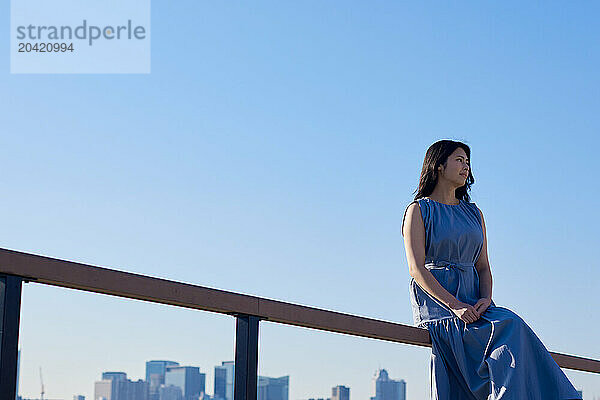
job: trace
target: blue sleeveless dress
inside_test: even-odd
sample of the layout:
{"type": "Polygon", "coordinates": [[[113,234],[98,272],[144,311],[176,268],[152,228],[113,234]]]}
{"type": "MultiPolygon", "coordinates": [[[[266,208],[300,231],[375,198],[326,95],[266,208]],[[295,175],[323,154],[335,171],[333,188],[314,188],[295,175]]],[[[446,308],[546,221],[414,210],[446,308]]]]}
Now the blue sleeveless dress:
{"type": "MultiPolygon", "coordinates": [[[[449,309],[419,286],[412,277],[409,286],[414,325],[429,330],[432,346],[430,365],[430,377],[431,399],[438,400],[559,400],[582,399],[569,380],[537,336],[521,317],[509,309],[498,306],[493,302],[477,321],[467,324],[452,313],[449,309]]],[[[482,249],[484,240],[480,213],[475,204],[462,201],[457,205],[451,205],[424,198],[413,201],[418,203],[425,228],[425,266],[440,284],[460,301],[474,306],[479,298],[479,278],[475,264],[482,249]]]]}

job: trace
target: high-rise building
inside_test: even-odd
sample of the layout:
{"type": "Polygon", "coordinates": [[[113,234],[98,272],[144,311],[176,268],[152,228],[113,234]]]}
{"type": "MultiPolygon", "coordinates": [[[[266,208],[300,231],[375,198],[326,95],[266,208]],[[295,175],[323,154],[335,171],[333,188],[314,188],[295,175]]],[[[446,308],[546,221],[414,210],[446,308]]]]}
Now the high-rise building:
{"type": "Polygon", "coordinates": [[[167,366],[165,376],[165,386],[173,385],[179,387],[182,391],[184,400],[197,400],[201,393],[205,392],[205,374],[200,372],[199,367],[183,366],[167,366]]]}
{"type": "Polygon", "coordinates": [[[220,400],[225,400],[226,396],[226,386],[227,370],[219,366],[215,366],[214,371],[214,398],[220,400]]]}
{"type": "Polygon", "coordinates": [[[199,400],[214,400],[214,398],[208,394],[204,392],[203,392],[198,399],[199,400]]]}
{"type": "Polygon", "coordinates": [[[106,380],[123,381],[127,380],[127,376],[125,372],[103,372],[102,375],[102,380],[106,380]]]}
{"type": "Polygon", "coordinates": [[[333,387],[332,390],[331,400],[350,400],[350,388],[340,385],[333,387]]]}
{"type": "Polygon", "coordinates": [[[370,398],[373,400],[406,400],[406,382],[403,380],[398,381],[390,379],[386,370],[381,368],[376,374],[374,378],[375,396],[370,398]]]}
{"type": "Polygon", "coordinates": [[[259,376],[258,379],[258,383],[257,394],[258,400],[288,400],[289,392],[289,376],[285,376],[277,378],[273,378],[269,377],[259,376]]]}
{"type": "Polygon", "coordinates": [[[139,380],[135,382],[128,380],[125,372],[104,372],[102,375],[102,380],[95,382],[94,400],[148,400],[148,383],[142,380],[139,380]]]}
{"type": "Polygon", "coordinates": [[[158,388],[165,383],[165,379],[166,367],[171,366],[177,366],[180,364],[174,361],[158,360],[152,360],[146,362],[146,380],[149,384],[149,394],[150,400],[159,400],[158,388]]]}
{"type": "Polygon", "coordinates": [[[119,392],[122,396],[118,400],[149,400],[149,386],[147,382],[141,379],[136,381],[127,380],[123,382],[119,382],[119,392]]]}
{"type": "Polygon", "coordinates": [[[183,393],[180,387],[172,385],[167,386],[163,384],[158,389],[158,396],[159,400],[183,400],[183,393]]]}
{"type": "Polygon", "coordinates": [[[114,394],[115,396],[115,391],[114,386],[112,380],[103,380],[99,381],[96,381],[94,387],[94,400],[116,400],[114,394]]]}
{"type": "Polygon", "coordinates": [[[221,366],[215,366],[214,373],[214,399],[233,400],[233,385],[235,373],[234,361],[224,361],[221,366]]]}

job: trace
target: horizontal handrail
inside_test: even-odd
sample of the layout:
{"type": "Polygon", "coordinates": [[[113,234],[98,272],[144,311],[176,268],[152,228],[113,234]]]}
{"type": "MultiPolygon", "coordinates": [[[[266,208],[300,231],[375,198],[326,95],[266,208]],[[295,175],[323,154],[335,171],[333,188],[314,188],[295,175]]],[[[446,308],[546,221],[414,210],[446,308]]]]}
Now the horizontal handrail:
{"type": "MultiPolygon", "coordinates": [[[[19,276],[28,281],[98,293],[231,315],[242,314],[253,315],[267,321],[363,337],[421,346],[432,347],[428,330],[407,325],[274,300],[132,273],[0,248],[0,273],[19,276]]],[[[559,353],[550,352],[557,364],[564,368],[589,372],[600,373],[600,360],[559,353]]]]}

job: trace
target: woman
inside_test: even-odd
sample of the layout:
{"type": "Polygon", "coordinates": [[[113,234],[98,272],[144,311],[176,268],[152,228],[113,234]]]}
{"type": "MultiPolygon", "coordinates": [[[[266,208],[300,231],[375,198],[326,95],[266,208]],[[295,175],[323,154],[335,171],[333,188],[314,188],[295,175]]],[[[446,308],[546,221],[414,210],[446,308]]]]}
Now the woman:
{"type": "Polygon", "coordinates": [[[410,275],[410,295],[415,325],[429,330],[432,343],[430,368],[431,398],[438,400],[556,400],[581,399],[576,390],[531,328],[516,314],[507,308],[496,306],[492,299],[492,276],[488,259],[485,223],[482,212],[470,199],[468,192],[474,181],[470,164],[470,148],[463,143],[449,140],[441,140],[429,147],[424,160],[417,194],[404,213],[402,229],[410,275]]]}

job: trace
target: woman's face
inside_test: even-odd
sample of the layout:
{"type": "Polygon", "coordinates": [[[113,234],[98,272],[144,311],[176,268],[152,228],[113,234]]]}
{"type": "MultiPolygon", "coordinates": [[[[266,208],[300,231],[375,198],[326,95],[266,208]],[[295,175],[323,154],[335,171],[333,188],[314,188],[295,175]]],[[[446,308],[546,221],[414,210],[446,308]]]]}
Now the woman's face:
{"type": "Polygon", "coordinates": [[[441,164],[442,172],[442,176],[446,179],[457,184],[458,187],[462,186],[465,184],[470,172],[470,161],[467,157],[466,153],[463,148],[459,147],[447,158],[447,164],[445,168],[441,164]]]}

